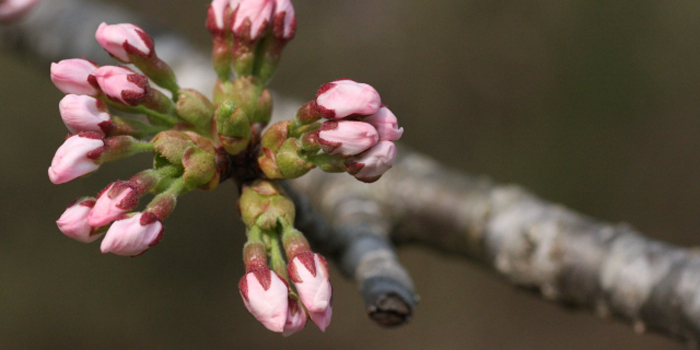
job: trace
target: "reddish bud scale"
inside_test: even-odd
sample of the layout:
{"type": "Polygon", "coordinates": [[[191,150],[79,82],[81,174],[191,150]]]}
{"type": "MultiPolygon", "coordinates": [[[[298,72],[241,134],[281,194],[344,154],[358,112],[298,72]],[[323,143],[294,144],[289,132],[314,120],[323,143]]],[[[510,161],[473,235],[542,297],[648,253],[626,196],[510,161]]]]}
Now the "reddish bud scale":
{"type": "Polygon", "coordinates": [[[298,110],[296,115],[296,119],[303,124],[309,124],[319,120],[324,117],[319,111],[315,100],[306,103],[298,110]]]}
{"type": "Polygon", "coordinates": [[[128,189],[132,189],[132,192],[116,205],[119,208],[127,210],[131,210],[137,206],[140,194],[136,186],[130,182],[122,181],[118,181],[114,183],[114,184],[106,194],[110,198],[114,199],[115,198],[124,191],[128,189]]]}
{"type": "Polygon", "coordinates": [[[322,150],[326,153],[331,154],[337,149],[342,146],[342,142],[336,142],[325,140],[321,138],[318,138],[318,133],[321,131],[326,131],[333,130],[337,129],[338,125],[338,121],[329,121],[322,124],[320,129],[315,132],[317,138],[322,150]]]}
{"type": "Polygon", "coordinates": [[[283,243],[287,259],[291,261],[294,257],[301,254],[312,253],[310,246],[308,242],[304,236],[300,233],[294,229],[294,232],[289,234],[285,233],[283,236],[283,243]]]}
{"type": "MultiPolygon", "coordinates": [[[[316,277],[316,268],[314,258],[314,253],[310,251],[305,252],[294,255],[290,261],[295,258],[299,260],[303,265],[312,275],[312,276],[316,277]]],[[[296,283],[300,283],[303,282],[301,278],[297,269],[297,265],[291,263],[287,265],[287,267],[289,276],[292,281],[296,283]]],[[[323,261],[325,262],[325,258],[323,261]]]]}
{"type": "Polygon", "coordinates": [[[127,54],[130,55],[137,56],[143,59],[150,59],[156,56],[154,48],[154,40],[146,33],[142,30],[137,29],[136,33],[148,48],[148,54],[145,53],[129,43],[128,41],[123,42],[123,47],[127,54]]]}
{"type": "Polygon", "coordinates": [[[135,84],[141,88],[144,92],[140,92],[132,90],[122,90],[121,94],[122,100],[131,106],[136,106],[142,103],[146,98],[149,94],[150,86],[148,82],[148,78],[146,76],[139,74],[129,74],[127,77],[127,81],[135,84]]]}
{"type": "MultiPolygon", "coordinates": [[[[152,247],[158,244],[162,239],[164,235],[164,225],[162,225],[162,220],[157,217],[154,213],[148,212],[143,212],[143,213],[138,223],[142,226],[146,226],[156,222],[161,222],[161,229],[154,240],[147,246],[152,247]]],[[[143,254],[143,252],[140,254],[139,255],[143,254]]]]}
{"type": "Polygon", "coordinates": [[[165,220],[173,211],[175,207],[176,203],[176,196],[165,196],[163,197],[156,198],[157,201],[150,203],[144,212],[144,215],[141,220],[143,221],[146,216],[150,218],[152,216],[161,222],[165,220]]]}
{"type": "Polygon", "coordinates": [[[244,263],[246,267],[246,272],[249,272],[253,270],[262,268],[267,267],[267,259],[266,250],[263,244],[258,242],[250,242],[245,245],[243,253],[244,263]]]}
{"type": "Polygon", "coordinates": [[[273,33],[276,38],[284,44],[285,43],[293,39],[295,35],[297,23],[295,16],[290,21],[288,25],[285,20],[287,15],[286,12],[280,12],[275,15],[273,21],[273,33]],[[289,27],[289,32],[285,34],[285,29],[289,27]]]}

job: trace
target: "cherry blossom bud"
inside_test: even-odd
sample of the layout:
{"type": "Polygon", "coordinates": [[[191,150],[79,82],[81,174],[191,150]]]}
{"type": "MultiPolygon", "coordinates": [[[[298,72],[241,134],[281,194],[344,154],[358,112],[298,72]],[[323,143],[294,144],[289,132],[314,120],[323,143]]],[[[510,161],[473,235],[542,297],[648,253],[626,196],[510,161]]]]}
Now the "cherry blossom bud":
{"type": "Polygon", "coordinates": [[[348,156],[358,154],[368,149],[376,144],[378,140],[378,134],[375,128],[370,124],[358,121],[344,121],[329,121],[322,124],[321,128],[318,132],[318,140],[324,152],[333,155],[341,155],[348,156]]]}
{"type": "Polygon", "coordinates": [[[233,19],[232,30],[235,36],[243,39],[247,41],[254,41],[260,38],[265,32],[270,22],[274,5],[274,0],[241,0],[235,13],[233,19]]]}
{"type": "Polygon", "coordinates": [[[286,321],[282,335],[286,337],[291,335],[300,331],[305,327],[308,316],[304,308],[300,305],[298,300],[294,297],[288,297],[288,312],[286,321]]]}
{"type": "Polygon", "coordinates": [[[95,199],[85,197],[74,202],[70,205],[56,222],[60,231],[67,236],[80,242],[87,243],[95,241],[101,234],[97,234],[97,229],[89,225],[87,221],[88,214],[95,204],[95,199]]]}
{"type": "Polygon", "coordinates": [[[13,21],[19,19],[32,9],[33,6],[37,4],[40,0],[4,0],[0,2],[0,22],[5,23],[13,21]]]}
{"type": "Polygon", "coordinates": [[[59,62],[51,64],[51,80],[59,90],[67,94],[89,95],[94,96],[98,94],[99,90],[88,81],[89,75],[99,67],[95,63],[82,59],[67,59],[59,62]]]}
{"type": "Polygon", "coordinates": [[[323,311],[316,313],[312,312],[308,315],[311,319],[317,326],[320,330],[324,332],[329,325],[331,320],[332,314],[332,306],[328,305],[330,306],[323,311]]]}
{"type": "Polygon", "coordinates": [[[99,194],[95,204],[88,216],[88,224],[97,227],[106,225],[112,222],[124,214],[134,209],[138,203],[139,196],[133,184],[123,181],[118,181],[111,184],[99,194]]]}
{"type": "Polygon", "coordinates": [[[324,117],[330,119],[340,119],[354,115],[371,115],[377,113],[381,106],[381,100],[377,91],[370,85],[353,81],[348,79],[344,79],[322,85],[317,92],[316,101],[317,107],[324,117]]]}
{"type": "Polygon", "coordinates": [[[349,173],[362,182],[371,183],[376,181],[388,170],[392,167],[396,156],[396,147],[392,141],[380,141],[369,150],[362,154],[352,161],[346,163],[349,173]]]}
{"type": "Polygon", "coordinates": [[[103,22],[97,29],[95,36],[100,45],[113,57],[123,62],[128,63],[132,62],[129,55],[137,55],[144,58],[150,56],[154,53],[154,44],[153,40],[141,27],[128,23],[109,25],[103,22]]]}
{"type": "Polygon", "coordinates": [[[259,267],[248,272],[242,278],[239,283],[239,289],[245,305],[249,312],[268,329],[275,332],[283,332],[287,321],[288,311],[288,287],[279,275],[266,267],[259,267]]]}
{"type": "Polygon", "coordinates": [[[105,146],[105,142],[97,133],[91,132],[84,132],[77,135],[70,136],[58,149],[53,159],[48,172],[51,182],[55,184],[61,184],[95,171],[99,166],[95,159],[94,154],[97,153],[99,158],[99,152],[105,146]]]}
{"type": "Polygon", "coordinates": [[[399,128],[396,116],[386,107],[382,107],[377,113],[363,119],[363,121],[372,125],[377,131],[379,135],[379,141],[394,141],[400,139],[403,133],[403,128],[399,128]]]}
{"type": "Polygon", "coordinates": [[[96,82],[102,90],[110,99],[118,101],[130,106],[135,106],[144,101],[149,91],[148,78],[129,69],[124,67],[108,66],[104,66],[95,70],[92,74],[96,82]]]}
{"type": "Polygon", "coordinates": [[[144,212],[115,221],[108,230],[101,244],[101,250],[104,254],[110,252],[118,255],[129,256],[137,256],[143,253],[151,247],[155,245],[161,240],[163,233],[163,225],[152,213],[144,212]]]}
{"type": "Polygon", "coordinates": [[[275,0],[275,8],[273,16],[273,32],[275,37],[288,41],[294,38],[296,27],[296,21],[295,12],[291,0],[275,0]]]}
{"type": "Polygon", "coordinates": [[[108,133],[112,125],[111,118],[106,107],[103,102],[89,96],[83,95],[68,94],[59,102],[59,110],[64,123],[71,133],[78,133],[82,131],[93,131],[103,136],[108,133]]]}
{"type": "Polygon", "coordinates": [[[302,301],[310,313],[321,313],[330,307],[332,296],[332,288],[330,283],[327,263],[324,257],[319,254],[309,251],[295,255],[288,264],[288,273],[297,290],[302,301]]]}
{"type": "Polygon", "coordinates": [[[240,0],[213,0],[210,4],[206,21],[206,28],[214,35],[222,35],[225,31],[229,16],[231,10],[236,8],[240,0]]]}

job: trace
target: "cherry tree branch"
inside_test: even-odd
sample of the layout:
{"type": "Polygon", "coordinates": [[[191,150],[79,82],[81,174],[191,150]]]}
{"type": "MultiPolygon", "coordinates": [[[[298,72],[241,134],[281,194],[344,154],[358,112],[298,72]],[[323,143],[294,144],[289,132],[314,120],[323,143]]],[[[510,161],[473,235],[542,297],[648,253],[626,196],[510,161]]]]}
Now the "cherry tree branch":
{"type": "MultiPolygon", "coordinates": [[[[356,279],[371,316],[382,324],[391,325],[400,324],[410,317],[416,300],[410,278],[398,262],[390,244],[416,243],[480,262],[516,285],[538,291],[545,298],[565,306],[575,306],[593,310],[603,317],[612,317],[633,324],[636,331],[653,331],[684,341],[697,348],[700,338],[700,257],[695,251],[648,239],[629,226],[607,224],[541,199],[514,185],[498,185],[487,179],[454,172],[411,150],[400,149],[396,165],[374,185],[361,184],[349,176],[327,174],[317,171],[285,185],[298,205],[297,225],[308,234],[314,244],[335,259],[342,271],[356,279]]],[[[71,57],[104,55],[91,37],[99,21],[134,21],[133,16],[101,5],[73,0],[47,0],[22,23],[0,29],[4,44],[47,61],[71,57]],[[76,14],[91,20],[89,25],[75,19],[76,14]]],[[[176,37],[152,31],[158,45],[159,55],[173,66],[186,87],[209,87],[214,78],[207,57],[176,37]]],[[[301,104],[277,98],[276,110],[281,115],[290,115],[301,104]]]]}

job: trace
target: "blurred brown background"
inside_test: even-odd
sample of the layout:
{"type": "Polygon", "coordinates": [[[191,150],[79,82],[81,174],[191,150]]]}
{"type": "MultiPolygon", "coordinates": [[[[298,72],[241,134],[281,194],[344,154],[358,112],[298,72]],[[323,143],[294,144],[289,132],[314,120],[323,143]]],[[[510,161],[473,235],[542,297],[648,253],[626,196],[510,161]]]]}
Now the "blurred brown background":
{"type": "MultiPolygon", "coordinates": [[[[677,0],[608,1],[604,0],[483,0],[479,1],[419,0],[295,1],[299,29],[272,84],[280,93],[309,101],[320,84],[345,76],[375,85],[405,127],[404,142],[457,169],[523,185],[546,198],[606,221],[627,221],[654,238],[686,246],[700,244],[698,205],[700,197],[700,2],[677,0]]],[[[0,53],[0,129],[4,131],[0,147],[0,349],[247,349],[251,348],[320,349],[685,349],[683,345],[655,335],[635,335],[629,326],[599,320],[590,313],[566,310],[512,287],[491,273],[464,260],[413,247],[401,249],[401,257],[411,272],[422,299],[411,324],[395,330],[380,329],[367,319],[355,287],[335,272],[333,279],[336,292],[332,325],[324,335],[313,326],[287,339],[267,331],[244,310],[236,285],[243,272],[240,254],[244,236],[234,211],[234,187],[229,183],[211,193],[195,192],[185,197],[166,224],[166,237],[158,247],[135,259],[100,254],[98,244],[84,245],[64,237],[53,223],[69,202],[80,195],[92,195],[115,178],[125,178],[150,164],[147,155],[105,166],[89,178],[58,186],[50,184],[45,172],[66,131],[57,112],[61,93],[50,84],[47,66],[40,72],[9,51],[0,53]]],[[[122,5],[177,31],[209,50],[209,37],[203,26],[206,0],[119,0],[122,5]]]]}

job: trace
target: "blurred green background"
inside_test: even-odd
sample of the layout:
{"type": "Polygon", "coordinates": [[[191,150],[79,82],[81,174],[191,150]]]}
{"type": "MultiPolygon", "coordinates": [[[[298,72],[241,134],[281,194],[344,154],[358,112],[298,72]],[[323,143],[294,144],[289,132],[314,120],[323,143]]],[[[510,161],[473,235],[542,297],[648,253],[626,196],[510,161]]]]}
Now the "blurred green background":
{"type": "MultiPolygon", "coordinates": [[[[500,1],[400,0],[295,1],[299,32],[286,51],[272,88],[303,101],[311,99],[318,85],[345,76],[374,85],[405,127],[404,142],[454,168],[525,186],[544,197],[605,221],[628,222],[654,238],[686,246],[699,245],[700,163],[700,2],[676,0],[522,0],[500,1]]],[[[355,287],[334,270],[334,319],[325,335],[312,326],[288,339],[268,332],[245,311],[236,287],[243,270],[240,254],[244,234],[235,214],[234,188],[230,182],[211,193],[195,192],[183,198],[167,223],[165,240],[145,255],[133,259],[100,254],[98,244],[84,245],[62,236],[53,223],[75,197],[94,194],[108,183],[150,166],[147,155],[108,165],[89,178],[55,187],[45,173],[66,132],[56,108],[62,94],[49,83],[48,66],[39,71],[11,52],[0,53],[0,129],[4,131],[0,147],[0,349],[246,349],[251,348],[326,349],[686,349],[683,345],[656,335],[635,335],[630,326],[602,321],[589,312],[565,310],[506,284],[492,273],[459,258],[443,256],[414,246],[400,249],[401,258],[412,273],[421,302],[410,325],[391,330],[381,329],[368,320],[355,287]]],[[[210,38],[203,26],[207,0],[121,0],[116,2],[180,33],[208,51],[210,38]]]]}

